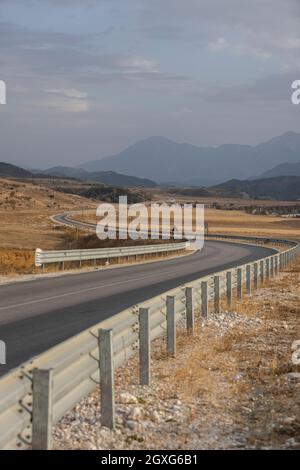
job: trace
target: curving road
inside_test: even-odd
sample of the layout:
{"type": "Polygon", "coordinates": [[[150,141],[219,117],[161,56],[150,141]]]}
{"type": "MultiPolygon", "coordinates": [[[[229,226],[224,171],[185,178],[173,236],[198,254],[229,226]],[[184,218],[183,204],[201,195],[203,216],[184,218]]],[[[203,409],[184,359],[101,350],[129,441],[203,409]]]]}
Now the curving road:
{"type": "Polygon", "coordinates": [[[50,218],[54,222],[65,225],[76,227],[83,229],[92,230],[95,234],[96,225],[91,223],[83,222],[75,220],[68,220],[68,216],[70,216],[72,212],[66,212],[64,213],[55,215],[50,218]]]}
{"type": "Polygon", "coordinates": [[[126,308],[179,285],[208,274],[267,256],[275,250],[226,242],[216,242],[210,241],[205,243],[204,250],[188,256],[155,262],[122,267],[114,267],[93,272],[36,279],[37,280],[0,286],[0,339],[6,342],[7,350],[7,365],[0,365],[0,375],[17,366],[40,353],[104,319],[126,308]]]}

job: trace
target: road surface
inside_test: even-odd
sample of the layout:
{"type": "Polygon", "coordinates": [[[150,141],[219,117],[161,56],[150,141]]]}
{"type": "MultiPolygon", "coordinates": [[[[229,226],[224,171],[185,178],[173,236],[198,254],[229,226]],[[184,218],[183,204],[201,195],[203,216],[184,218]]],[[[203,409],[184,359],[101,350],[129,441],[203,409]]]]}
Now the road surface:
{"type": "Polygon", "coordinates": [[[41,278],[31,281],[0,286],[0,339],[5,341],[7,350],[7,365],[0,365],[0,375],[87,328],[120,311],[177,286],[211,273],[255,260],[272,254],[275,250],[233,243],[207,241],[203,250],[191,255],[155,262],[100,270],[93,272],[65,275],[52,278],[41,278]]]}

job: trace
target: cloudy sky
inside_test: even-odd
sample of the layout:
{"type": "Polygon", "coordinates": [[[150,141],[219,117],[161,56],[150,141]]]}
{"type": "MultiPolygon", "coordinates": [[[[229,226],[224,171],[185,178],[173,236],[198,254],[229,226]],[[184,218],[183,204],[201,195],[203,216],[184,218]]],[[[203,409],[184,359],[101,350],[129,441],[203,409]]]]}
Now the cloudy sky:
{"type": "Polygon", "coordinates": [[[184,141],[198,145],[219,145],[225,143],[244,143],[255,144],[290,130],[300,131],[300,106],[291,105],[291,82],[300,78],[300,0],[47,0],[0,0],[0,79],[5,80],[7,87],[7,105],[0,105],[0,160],[13,162],[24,166],[45,167],[59,164],[72,165],[118,152],[136,141],[154,135],[162,135],[180,142],[184,141]]]}

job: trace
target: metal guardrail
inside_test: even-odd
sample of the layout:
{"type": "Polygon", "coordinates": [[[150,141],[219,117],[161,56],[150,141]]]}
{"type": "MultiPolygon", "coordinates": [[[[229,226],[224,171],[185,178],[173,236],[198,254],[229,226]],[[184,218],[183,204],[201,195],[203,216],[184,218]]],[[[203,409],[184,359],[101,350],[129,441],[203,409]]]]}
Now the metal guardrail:
{"type": "Polygon", "coordinates": [[[256,244],[272,244],[276,246],[296,246],[297,244],[298,243],[293,240],[289,240],[269,237],[262,237],[246,236],[234,235],[214,234],[206,234],[205,237],[211,239],[218,240],[216,239],[225,240],[240,241],[248,243],[251,241],[255,243],[256,244]]]}
{"type": "MultiPolygon", "coordinates": [[[[228,305],[231,301],[232,289],[236,289],[240,295],[245,284],[248,295],[252,287],[267,281],[287,265],[295,256],[300,254],[300,247],[295,242],[286,241],[287,250],[264,258],[260,260],[198,279],[123,311],[47,351],[9,373],[0,379],[0,449],[18,449],[47,447],[45,441],[41,444],[40,428],[46,425],[42,420],[37,419],[39,408],[43,400],[49,404],[51,390],[51,404],[47,416],[43,415],[43,419],[47,421],[48,430],[82,398],[97,387],[100,382],[103,372],[99,355],[99,331],[110,329],[113,331],[112,346],[114,368],[118,368],[134,355],[141,346],[140,335],[140,311],[146,309],[149,314],[149,336],[151,341],[156,338],[165,334],[169,323],[169,315],[168,300],[173,298],[173,316],[174,324],[183,318],[190,329],[193,322],[194,309],[201,307],[202,316],[208,316],[207,302],[213,299],[216,310],[221,295],[226,294],[228,305]],[[47,396],[41,396],[41,389],[36,386],[36,371],[40,372],[49,371],[48,378],[51,377],[47,396]]],[[[253,242],[253,237],[248,237],[249,242],[253,242]]],[[[284,240],[276,240],[281,244],[284,240]]]]}
{"type": "Polygon", "coordinates": [[[191,247],[189,242],[174,242],[174,243],[137,246],[93,249],[71,250],[48,251],[44,251],[38,248],[35,254],[35,265],[38,267],[51,263],[63,263],[73,261],[77,261],[81,263],[83,261],[115,258],[132,256],[153,254],[157,253],[172,252],[180,250],[185,250],[191,247]]]}

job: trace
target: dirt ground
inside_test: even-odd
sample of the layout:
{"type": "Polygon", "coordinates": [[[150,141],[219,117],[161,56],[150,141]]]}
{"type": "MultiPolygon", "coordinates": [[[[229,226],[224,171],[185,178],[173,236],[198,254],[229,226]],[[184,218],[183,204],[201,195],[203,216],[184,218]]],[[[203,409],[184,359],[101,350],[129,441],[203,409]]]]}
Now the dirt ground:
{"type": "Polygon", "coordinates": [[[154,341],[152,355],[152,381],[149,387],[138,386],[136,357],[116,372],[116,429],[112,431],[100,426],[101,415],[98,390],[83,400],[57,424],[54,430],[54,448],[59,449],[300,449],[300,366],[293,364],[291,345],[296,340],[300,340],[300,258],[295,264],[270,283],[270,287],[257,290],[252,297],[236,305],[228,312],[224,306],[221,314],[211,313],[209,319],[204,321],[198,318],[194,336],[186,335],[181,325],[176,358],[167,358],[165,351],[165,339],[154,341]]]}

